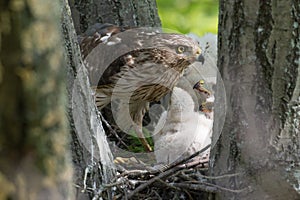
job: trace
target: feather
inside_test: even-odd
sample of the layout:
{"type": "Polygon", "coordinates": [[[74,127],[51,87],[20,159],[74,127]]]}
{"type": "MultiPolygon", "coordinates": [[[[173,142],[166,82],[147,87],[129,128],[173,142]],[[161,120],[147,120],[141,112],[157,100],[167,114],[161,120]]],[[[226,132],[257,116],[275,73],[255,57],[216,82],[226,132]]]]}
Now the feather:
{"type": "Polygon", "coordinates": [[[212,127],[213,123],[213,119],[208,119],[205,115],[198,112],[194,112],[194,102],[191,96],[184,90],[180,88],[175,87],[172,93],[169,109],[162,114],[154,131],[153,137],[154,141],[154,151],[157,162],[160,163],[168,164],[174,161],[178,158],[183,155],[190,155],[194,153],[204,147],[211,142],[212,127]]]}

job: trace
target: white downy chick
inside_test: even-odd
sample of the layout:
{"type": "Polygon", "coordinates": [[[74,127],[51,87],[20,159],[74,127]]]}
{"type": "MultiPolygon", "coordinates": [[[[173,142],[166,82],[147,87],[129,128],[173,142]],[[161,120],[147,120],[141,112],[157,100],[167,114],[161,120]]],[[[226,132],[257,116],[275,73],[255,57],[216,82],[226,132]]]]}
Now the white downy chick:
{"type": "Polygon", "coordinates": [[[208,118],[203,114],[199,112],[194,112],[194,102],[190,94],[181,88],[175,87],[172,92],[170,105],[167,111],[163,112],[154,131],[153,137],[154,141],[154,152],[156,159],[157,163],[167,164],[171,163],[181,156],[184,155],[190,155],[200,150],[207,145],[211,143],[211,136],[212,132],[213,120],[208,118]]]}

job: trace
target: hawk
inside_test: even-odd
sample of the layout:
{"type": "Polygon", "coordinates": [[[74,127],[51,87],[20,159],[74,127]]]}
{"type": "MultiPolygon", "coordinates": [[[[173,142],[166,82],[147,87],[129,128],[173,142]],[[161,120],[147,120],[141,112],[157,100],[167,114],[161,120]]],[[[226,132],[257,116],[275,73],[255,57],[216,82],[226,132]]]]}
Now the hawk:
{"type": "Polygon", "coordinates": [[[84,59],[87,64],[87,68],[89,73],[91,84],[95,92],[95,101],[99,111],[114,100],[118,101],[118,105],[114,115],[117,125],[124,130],[134,130],[140,140],[146,151],[151,151],[152,149],[144,137],[142,129],[142,124],[143,118],[149,107],[149,102],[158,101],[169,92],[173,89],[186,68],[195,61],[205,62],[198,42],[187,36],[181,34],[169,33],[162,33],[160,30],[151,28],[137,28],[121,27],[110,24],[96,24],[79,37],[79,42],[84,59]]]}

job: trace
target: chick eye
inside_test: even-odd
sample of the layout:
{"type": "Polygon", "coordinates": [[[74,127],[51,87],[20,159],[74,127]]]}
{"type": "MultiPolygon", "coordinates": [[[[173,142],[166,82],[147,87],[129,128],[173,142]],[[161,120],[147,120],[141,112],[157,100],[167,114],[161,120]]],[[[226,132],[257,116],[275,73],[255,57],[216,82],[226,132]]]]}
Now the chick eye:
{"type": "Polygon", "coordinates": [[[186,51],[184,50],[186,50],[184,46],[178,46],[177,49],[177,53],[182,53],[186,51]]]}
{"type": "Polygon", "coordinates": [[[203,81],[205,80],[201,80],[199,81],[200,85],[202,85],[203,86],[205,82],[203,81]]]}

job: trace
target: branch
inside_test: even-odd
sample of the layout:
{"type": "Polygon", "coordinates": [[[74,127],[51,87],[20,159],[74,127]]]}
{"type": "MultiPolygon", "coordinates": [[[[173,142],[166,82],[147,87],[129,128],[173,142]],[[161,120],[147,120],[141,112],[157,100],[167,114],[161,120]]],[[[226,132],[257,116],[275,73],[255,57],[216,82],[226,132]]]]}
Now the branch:
{"type": "Polygon", "coordinates": [[[208,145],[201,150],[195,153],[190,156],[181,158],[177,160],[169,165],[166,166],[161,169],[163,172],[149,180],[149,181],[139,186],[134,190],[128,194],[128,199],[132,198],[133,196],[152,184],[157,181],[161,180],[182,169],[182,166],[178,166],[178,165],[183,163],[198,155],[207,150],[210,146],[211,145],[208,145]]]}

